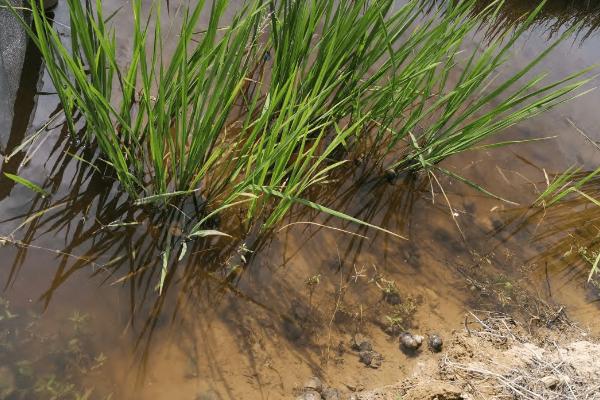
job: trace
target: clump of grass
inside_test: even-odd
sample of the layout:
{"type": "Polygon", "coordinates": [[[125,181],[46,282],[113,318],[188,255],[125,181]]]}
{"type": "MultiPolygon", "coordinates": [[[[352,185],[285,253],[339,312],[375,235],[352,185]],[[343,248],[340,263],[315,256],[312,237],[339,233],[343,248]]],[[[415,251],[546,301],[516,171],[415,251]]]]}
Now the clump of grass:
{"type": "Polygon", "coordinates": [[[536,199],[535,204],[539,206],[551,206],[561,201],[571,194],[576,194],[584,198],[592,204],[600,207],[600,201],[592,196],[585,193],[583,189],[586,185],[594,182],[594,180],[600,172],[600,168],[588,173],[582,173],[581,169],[573,166],[563,172],[556,175],[552,181],[547,180],[547,187],[536,199]]]}
{"type": "MultiPolygon", "coordinates": [[[[579,249],[578,253],[591,268],[588,277],[588,282],[598,286],[595,276],[599,272],[600,260],[600,252],[596,250],[598,242],[598,229],[595,222],[600,214],[600,178],[600,167],[594,170],[586,171],[576,166],[571,166],[561,173],[554,175],[552,181],[544,169],[546,181],[546,188],[535,201],[534,205],[543,208],[544,216],[551,210],[550,220],[559,221],[554,228],[545,234],[548,236],[559,233],[567,233],[570,237],[579,239],[575,246],[579,249]],[[558,205],[568,206],[568,214],[562,213],[558,205]]],[[[594,141],[572,121],[567,120],[579,134],[589,142],[596,150],[600,151],[600,146],[594,141]]],[[[573,243],[568,250],[563,253],[563,257],[573,254],[573,243]]],[[[556,248],[564,247],[571,239],[563,240],[556,248]]]]}
{"type": "MultiPolygon", "coordinates": [[[[600,198],[599,181],[600,168],[586,172],[579,167],[571,166],[561,173],[555,175],[551,181],[546,173],[546,188],[538,197],[534,203],[537,207],[544,207],[544,212],[561,204],[568,204],[569,208],[566,218],[564,214],[560,215],[562,223],[550,232],[555,234],[558,229],[563,233],[575,230],[580,231],[577,235],[584,243],[579,245],[579,254],[590,267],[588,282],[594,282],[594,277],[598,273],[600,264],[600,252],[593,250],[597,248],[598,236],[598,228],[594,226],[595,221],[600,214],[600,198]],[[583,228],[591,224],[593,228],[591,233],[583,228]]],[[[596,143],[590,140],[593,145],[600,149],[596,143]]]]}
{"type": "Polygon", "coordinates": [[[133,43],[125,67],[117,55],[118,39],[110,17],[104,16],[101,2],[67,0],[70,14],[70,41],[66,44],[35,1],[31,3],[32,27],[22,21],[43,57],[63,107],[70,133],[98,146],[102,160],[112,168],[123,188],[137,204],[155,203],[166,204],[182,196],[197,196],[205,207],[188,235],[202,237],[221,233],[207,227],[212,218],[228,209],[240,210],[248,227],[260,220],[261,229],[272,227],[297,203],[355,222],[373,226],[305,198],[311,187],[328,184],[328,174],[346,164],[336,156],[340,150],[351,151],[356,143],[369,143],[374,158],[393,160],[390,167],[399,172],[431,169],[446,158],[469,150],[506,128],[569,99],[586,81],[583,70],[556,82],[541,84],[545,75],[527,76],[561,40],[571,34],[569,30],[527,65],[508,78],[499,79],[496,72],[509,58],[509,52],[544,5],[525,18],[524,23],[497,39],[485,49],[463,57],[464,42],[483,20],[496,17],[498,3],[473,14],[474,1],[450,2],[443,11],[424,17],[422,3],[415,0],[397,8],[392,0],[342,2],[331,0],[252,0],[245,3],[230,21],[225,21],[226,0],[216,0],[178,8],[177,35],[162,31],[165,15],[158,0],[147,11],[140,0],[132,0],[133,43]],[[209,21],[198,35],[202,15],[209,21]],[[173,45],[168,56],[165,47],[173,45]]]}

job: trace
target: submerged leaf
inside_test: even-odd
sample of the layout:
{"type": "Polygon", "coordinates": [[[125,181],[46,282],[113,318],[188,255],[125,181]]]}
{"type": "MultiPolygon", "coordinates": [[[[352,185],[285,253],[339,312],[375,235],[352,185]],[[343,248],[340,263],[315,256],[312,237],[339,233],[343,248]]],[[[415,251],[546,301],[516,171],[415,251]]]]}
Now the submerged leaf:
{"type": "Polygon", "coordinates": [[[13,174],[7,173],[5,171],[4,175],[8,178],[19,184],[20,184],[37,193],[43,195],[41,196],[46,197],[50,194],[43,189],[38,185],[22,177],[13,174]]]}
{"type": "Polygon", "coordinates": [[[189,235],[190,238],[195,237],[219,236],[232,237],[232,236],[223,232],[216,230],[196,230],[189,235]]]}

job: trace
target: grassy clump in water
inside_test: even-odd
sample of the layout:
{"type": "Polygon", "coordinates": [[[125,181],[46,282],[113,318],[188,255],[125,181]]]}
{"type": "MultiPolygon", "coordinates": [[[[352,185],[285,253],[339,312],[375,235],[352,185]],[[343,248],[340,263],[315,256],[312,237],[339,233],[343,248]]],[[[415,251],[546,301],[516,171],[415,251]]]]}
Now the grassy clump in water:
{"type": "Polygon", "coordinates": [[[260,219],[264,229],[278,222],[295,202],[356,222],[366,223],[305,199],[309,187],[327,184],[330,173],[344,165],[337,157],[338,152],[367,144],[374,159],[394,160],[384,167],[400,171],[429,170],[448,157],[470,149],[507,127],[565,101],[588,80],[580,79],[585,70],[544,86],[543,75],[527,76],[571,30],[567,32],[516,74],[500,79],[497,71],[509,58],[509,53],[543,6],[524,18],[524,22],[480,50],[464,53],[465,42],[485,19],[495,19],[499,3],[473,14],[474,1],[449,2],[441,12],[424,17],[421,2],[413,0],[399,7],[391,0],[248,1],[228,23],[223,20],[229,1],[216,0],[178,9],[178,33],[163,32],[161,3],[156,1],[150,10],[142,10],[142,0],[132,0],[133,42],[125,67],[117,55],[119,43],[99,0],[95,5],[69,0],[71,39],[66,44],[33,1],[31,37],[40,50],[63,107],[71,135],[82,135],[100,148],[100,159],[112,166],[121,185],[137,203],[168,202],[177,196],[199,195],[208,207],[189,235],[205,236],[219,233],[206,227],[211,218],[227,209],[242,206],[247,224],[260,219]],[[203,31],[197,32],[203,14],[209,19],[203,31]],[[83,129],[77,124],[79,114],[85,122],[83,129]],[[175,44],[168,56],[163,48],[175,44]]]}
{"type": "MultiPolygon", "coordinates": [[[[596,222],[600,213],[600,167],[595,170],[586,172],[577,167],[573,166],[565,171],[555,175],[551,181],[546,173],[547,186],[534,203],[543,209],[543,218],[548,218],[553,226],[542,236],[561,235],[567,236],[556,244],[550,247],[550,253],[559,253],[560,258],[565,258],[576,252],[591,267],[587,280],[598,287],[598,274],[600,270],[600,251],[598,247],[599,237],[596,222]]],[[[593,146],[600,150],[599,146],[585,135],[593,146]]]]}

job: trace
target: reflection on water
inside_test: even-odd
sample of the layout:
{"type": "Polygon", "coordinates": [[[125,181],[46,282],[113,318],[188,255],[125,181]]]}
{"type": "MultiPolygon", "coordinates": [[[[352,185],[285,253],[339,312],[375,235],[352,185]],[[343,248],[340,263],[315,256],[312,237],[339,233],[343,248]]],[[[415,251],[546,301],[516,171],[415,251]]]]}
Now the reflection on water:
{"type": "MultiPolygon", "coordinates": [[[[587,266],[564,255],[578,242],[576,235],[593,230],[598,215],[577,200],[546,211],[527,208],[543,184],[543,170],[561,170],[576,156],[589,163],[584,142],[578,143],[560,129],[565,114],[579,113],[578,124],[596,126],[599,120],[588,104],[598,100],[593,93],[584,103],[577,102],[506,133],[510,136],[550,136],[565,133],[564,139],[520,146],[501,152],[474,152],[445,166],[525,206],[516,209],[439,175],[442,190],[425,176],[407,176],[389,180],[366,160],[331,177],[335,184],[313,190],[311,196],[348,213],[409,237],[409,242],[299,208],[269,235],[186,241],[182,235],[202,201],[192,199],[165,210],[131,206],[109,172],[78,161],[73,154],[88,160],[98,157],[94,150],[70,141],[58,120],[48,128],[46,142],[38,143],[35,154],[21,152],[2,166],[2,172],[15,172],[24,159],[30,160],[20,172],[53,194],[45,199],[9,182],[0,181],[0,234],[7,237],[0,248],[2,299],[0,307],[0,360],[9,364],[0,372],[14,381],[11,398],[47,398],[47,391],[72,390],[68,396],[90,392],[90,398],[146,399],[199,398],[259,399],[289,397],[295,386],[313,374],[322,374],[330,384],[343,388],[345,383],[370,387],[392,383],[419,360],[405,358],[393,337],[402,329],[447,333],[462,321],[464,308],[506,308],[531,304],[530,313],[541,313],[537,304],[521,290],[525,287],[549,305],[566,304],[571,317],[585,325],[597,318],[600,292],[585,284],[587,266]],[[356,332],[367,333],[386,360],[380,370],[364,369],[349,347],[349,337],[356,332]],[[157,283],[163,278],[163,296],[158,296],[157,283]],[[313,223],[340,229],[325,229],[313,223]]],[[[38,96],[36,106],[33,95],[40,67],[38,57],[25,84],[20,119],[11,132],[11,150],[23,140],[28,126],[31,132],[57,113],[54,96],[38,96]]],[[[555,72],[561,74],[565,57],[575,64],[594,58],[595,37],[585,34],[588,41],[579,48],[561,47],[552,62],[555,72]]],[[[535,52],[544,44],[546,27],[537,27],[522,53],[535,52]]],[[[237,217],[233,214],[214,223],[236,233],[237,217]]],[[[523,14],[514,1],[508,4],[516,15],[523,14]]],[[[551,1],[549,12],[558,15],[557,2],[551,1]]],[[[564,10],[583,10],[572,1],[564,10]]]]}
{"type": "MultiPolygon", "coordinates": [[[[566,29],[576,26],[576,39],[582,42],[594,34],[600,25],[600,4],[594,1],[588,0],[549,0],[536,18],[535,22],[539,25],[538,29],[542,29],[551,36],[566,29]]],[[[500,25],[508,26],[512,22],[522,18],[523,15],[534,10],[540,3],[534,2],[518,0],[507,0],[502,8],[501,16],[503,21],[500,25]]],[[[491,5],[492,1],[487,0],[477,2],[482,6],[487,3],[491,5]]]]}
{"type": "MultiPolygon", "coordinates": [[[[548,0],[532,22],[534,29],[549,39],[568,29],[574,28],[575,41],[582,43],[595,34],[600,25],[600,4],[592,0],[548,0]]],[[[493,26],[484,26],[483,28],[488,37],[494,37],[510,30],[515,25],[525,21],[524,16],[536,10],[541,2],[518,0],[504,0],[498,10],[498,19],[493,26]]],[[[493,0],[475,0],[474,13],[480,13],[488,7],[495,7],[500,3],[493,0]]],[[[444,2],[437,0],[424,0],[433,8],[444,2]]]]}

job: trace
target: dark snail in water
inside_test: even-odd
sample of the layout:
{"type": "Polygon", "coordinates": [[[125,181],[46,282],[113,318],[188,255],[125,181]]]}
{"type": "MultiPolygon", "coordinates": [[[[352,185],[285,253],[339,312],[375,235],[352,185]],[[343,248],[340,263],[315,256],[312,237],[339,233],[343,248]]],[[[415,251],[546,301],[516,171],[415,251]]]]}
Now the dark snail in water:
{"type": "Polygon", "coordinates": [[[439,352],[442,350],[443,342],[442,338],[438,335],[437,334],[433,334],[429,336],[429,338],[428,342],[430,349],[434,352],[439,352]]]}

